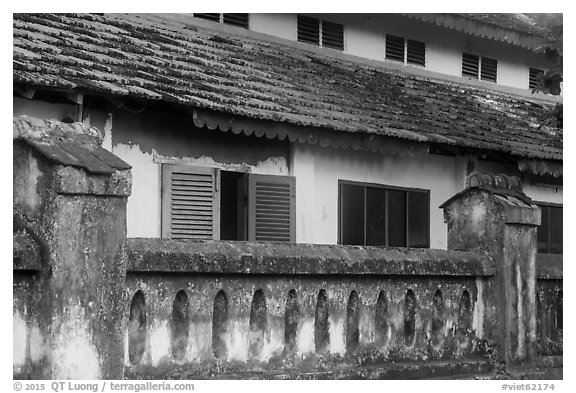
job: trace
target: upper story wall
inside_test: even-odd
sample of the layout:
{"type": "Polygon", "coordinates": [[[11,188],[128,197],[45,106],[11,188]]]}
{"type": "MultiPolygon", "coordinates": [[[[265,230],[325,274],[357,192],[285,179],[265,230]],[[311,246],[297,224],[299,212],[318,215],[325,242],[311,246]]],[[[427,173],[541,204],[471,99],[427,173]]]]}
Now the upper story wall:
{"type": "MultiPolygon", "coordinates": [[[[462,76],[462,53],[465,52],[498,60],[497,84],[528,90],[530,68],[546,69],[550,64],[543,55],[512,45],[482,38],[440,27],[433,24],[393,14],[305,14],[323,20],[344,24],[344,53],[378,61],[391,61],[385,59],[385,35],[389,34],[424,42],[426,46],[426,69],[432,71],[453,76],[462,76]]],[[[250,30],[294,41],[297,41],[297,14],[250,14],[250,30]]],[[[414,71],[423,67],[408,65],[405,70],[414,71]]],[[[483,82],[489,85],[493,82],[483,82]]]]}

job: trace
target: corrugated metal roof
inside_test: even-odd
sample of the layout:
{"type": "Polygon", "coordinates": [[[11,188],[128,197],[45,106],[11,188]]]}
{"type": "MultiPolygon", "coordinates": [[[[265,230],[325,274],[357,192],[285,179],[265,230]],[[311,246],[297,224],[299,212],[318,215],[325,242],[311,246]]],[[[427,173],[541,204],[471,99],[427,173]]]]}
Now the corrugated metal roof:
{"type": "Polygon", "coordinates": [[[523,157],[562,160],[562,130],[538,126],[553,104],[534,99],[526,99],[479,87],[428,78],[335,57],[297,45],[288,45],[199,28],[184,18],[165,15],[136,15],[14,14],[13,79],[15,83],[164,102],[212,110],[233,115],[350,133],[367,133],[427,143],[436,143],[496,151],[523,157]]]}

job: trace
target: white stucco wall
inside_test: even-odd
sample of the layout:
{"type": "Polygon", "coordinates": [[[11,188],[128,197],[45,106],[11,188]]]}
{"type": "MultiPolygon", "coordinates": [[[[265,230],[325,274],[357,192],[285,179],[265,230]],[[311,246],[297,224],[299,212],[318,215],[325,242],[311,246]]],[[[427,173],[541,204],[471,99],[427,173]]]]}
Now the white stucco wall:
{"type": "MultiPolygon", "coordinates": [[[[498,60],[498,69],[497,84],[528,90],[529,74],[529,67],[546,68],[550,65],[543,55],[539,55],[518,47],[442,28],[433,24],[403,17],[398,15],[386,14],[306,14],[324,20],[342,23],[344,27],[345,53],[377,61],[385,61],[385,34],[392,34],[426,43],[426,69],[432,71],[454,76],[461,76],[462,52],[468,52],[482,56],[490,57],[498,60]]],[[[291,40],[297,40],[297,14],[251,14],[250,25],[251,30],[291,40]]],[[[422,67],[406,66],[408,70],[422,67]]]]}
{"type": "Polygon", "coordinates": [[[293,145],[294,174],[296,179],[297,210],[296,215],[297,229],[297,242],[329,244],[336,244],[338,236],[338,180],[345,180],[430,190],[430,247],[435,248],[446,248],[447,230],[443,220],[443,212],[437,207],[457,192],[455,185],[455,159],[450,157],[429,155],[418,159],[395,155],[385,155],[377,153],[366,153],[305,145],[293,145]]]}

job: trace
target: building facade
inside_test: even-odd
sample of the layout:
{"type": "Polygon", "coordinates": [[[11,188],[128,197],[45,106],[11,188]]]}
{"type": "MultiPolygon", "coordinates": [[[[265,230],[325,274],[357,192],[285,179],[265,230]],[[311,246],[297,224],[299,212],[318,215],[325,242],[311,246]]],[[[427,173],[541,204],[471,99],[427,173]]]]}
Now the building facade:
{"type": "Polygon", "coordinates": [[[446,248],[446,228],[439,205],[461,189],[468,174],[478,171],[522,176],[526,194],[541,205],[546,222],[540,233],[541,251],[562,253],[562,130],[539,126],[542,115],[562,98],[531,93],[537,73],[551,65],[544,55],[534,51],[546,33],[526,17],[510,15],[427,14],[335,15],[257,14],[120,15],[20,15],[14,17],[14,115],[83,122],[102,130],[103,146],[133,166],[133,190],[128,202],[128,237],[214,238],[228,240],[272,240],[322,244],[346,244],[446,248]]]}

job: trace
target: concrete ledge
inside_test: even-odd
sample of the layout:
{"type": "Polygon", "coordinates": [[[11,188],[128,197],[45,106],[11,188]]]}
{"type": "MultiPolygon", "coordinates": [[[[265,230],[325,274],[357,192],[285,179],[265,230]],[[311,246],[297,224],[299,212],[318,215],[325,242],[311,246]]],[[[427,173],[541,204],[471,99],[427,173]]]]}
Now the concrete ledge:
{"type": "Polygon", "coordinates": [[[495,274],[495,264],[486,253],[430,249],[419,249],[324,245],[197,240],[180,241],[165,239],[151,239],[137,238],[128,240],[129,272],[204,273],[249,274],[280,274],[369,275],[412,275],[435,276],[491,276],[495,274]]]}
{"type": "Polygon", "coordinates": [[[125,379],[195,379],[270,380],[338,380],[347,379],[351,380],[412,379],[419,379],[452,378],[463,375],[484,375],[492,372],[493,367],[488,359],[462,359],[452,361],[392,362],[360,367],[351,365],[343,366],[334,369],[318,370],[307,372],[292,370],[271,371],[267,370],[238,371],[228,370],[224,372],[216,367],[210,368],[200,371],[194,371],[184,365],[170,368],[169,370],[135,370],[128,368],[125,372],[125,379]]]}
{"type": "Polygon", "coordinates": [[[563,254],[544,254],[538,253],[536,256],[536,271],[538,279],[563,279],[563,254]]]}

